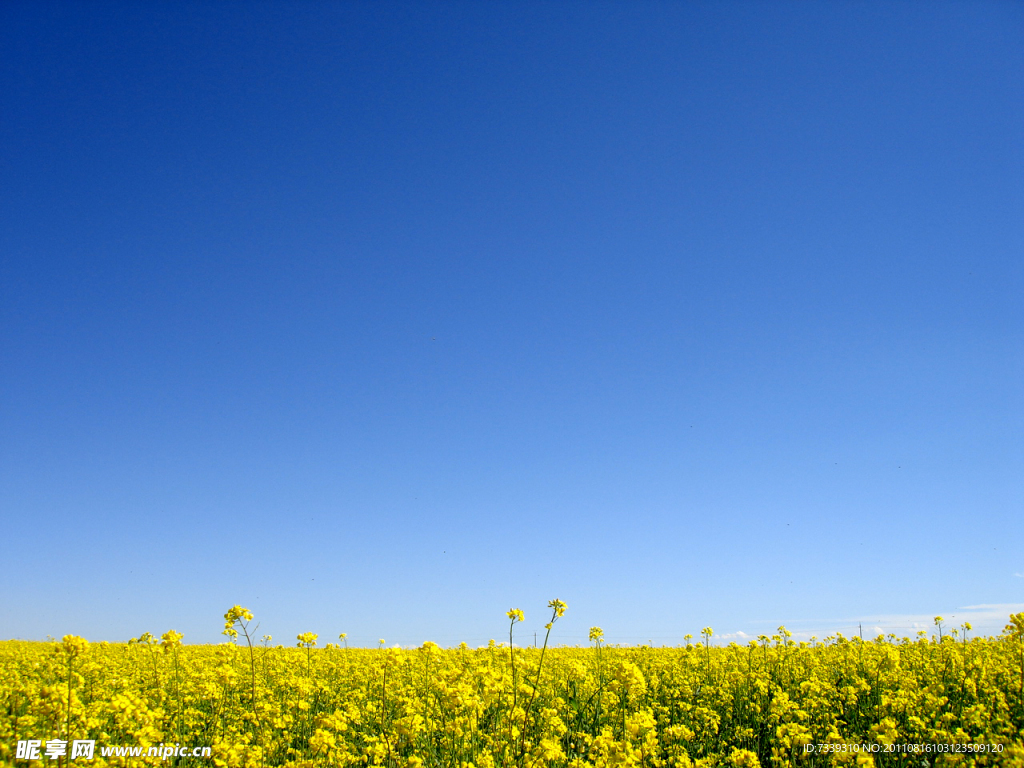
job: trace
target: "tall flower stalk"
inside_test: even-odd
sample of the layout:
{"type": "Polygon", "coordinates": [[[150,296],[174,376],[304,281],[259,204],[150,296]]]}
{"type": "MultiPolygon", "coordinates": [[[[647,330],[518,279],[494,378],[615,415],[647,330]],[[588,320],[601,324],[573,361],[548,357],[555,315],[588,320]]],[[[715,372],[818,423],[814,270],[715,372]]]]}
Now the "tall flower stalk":
{"type": "Polygon", "coordinates": [[[510,609],[506,614],[510,620],[509,633],[509,642],[512,678],[512,688],[513,698],[512,711],[514,712],[517,705],[517,680],[513,640],[513,628],[516,623],[524,621],[524,612],[520,609],[510,609]]]}
{"type": "Polygon", "coordinates": [[[250,631],[250,625],[254,619],[251,610],[235,604],[224,616],[225,622],[223,634],[237,641],[240,628],[247,642],[249,654],[251,678],[251,707],[254,735],[260,744],[260,751],[262,755],[262,729],[256,703],[256,679],[255,660],[252,639],[259,625],[252,626],[250,631]]]}
{"type": "Polygon", "coordinates": [[[551,619],[545,626],[546,631],[536,675],[532,688],[530,699],[524,711],[523,728],[520,737],[520,745],[517,763],[520,767],[524,764],[526,744],[525,740],[530,716],[539,686],[546,649],[548,645],[551,631],[555,622],[564,615],[567,605],[563,602],[557,599],[550,600],[547,606],[553,610],[551,619]]]}
{"type": "Polygon", "coordinates": [[[165,653],[171,653],[174,671],[175,687],[176,718],[176,730],[179,740],[183,739],[181,730],[182,724],[182,706],[180,682],[179,657],[178,653],[183,635],[172,629],[161,636],[161,646],[165,653]]]}
{"type": "Polygon", "coordinates": [[[67,699],[66,704],[67,708],[66,723],[66,739],[71,739],[72,692],[74,665],[75,660],[87,651],[89,643],[83,638],[72,635],[65,635],[60,646],[58,646],[58,651],[63,657],[66,663],[67,675],[67,699]]]}

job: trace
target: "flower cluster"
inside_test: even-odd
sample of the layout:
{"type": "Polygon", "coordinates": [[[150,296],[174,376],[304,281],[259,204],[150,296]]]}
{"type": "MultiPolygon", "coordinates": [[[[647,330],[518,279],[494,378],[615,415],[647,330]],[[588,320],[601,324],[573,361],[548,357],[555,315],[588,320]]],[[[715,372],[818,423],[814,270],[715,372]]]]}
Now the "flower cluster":
{"type": "MultiPolygon", "coordinates": [[[[174,742],[211,744],[215,764],[221,768],[385,766],[389,768],[630,768],[677,768],[872,765],[1024,766],[1024,614],[1016,614],[999,637],[970,637],[968,624],[916,639],[885,636],[869,642],[837,635],[812,643],[795,641],[785,629],[747,644],[711,645],[712,629],[705,627],[701,643],[664,648],[605,645],[600,627],[590,628],[590,647],[522,647],[493,642],[481,648],[441,648],[429,642],[416,649],[317,648],[315,633],[298,634],[299,648],[232,642],[214,646],[182,644],[182,634],[169,630],[159,640],[147,632],[131,644],[91,643],[69,634],[59,642],[0,641],[0,765],[14,765],[13,744],[27,735],[45,740],[96,739],[102,743],[150,746],[174,742]],[[917,757],[884,751],[887,744],[998,744],[1000,752],[939,752],[917,757]],[[877,752],[858,752],[846,746],[880,744],[877,752]],[[808,743],[830,747],[805,753],[808,743]]],[[[225,614],[225,631],[233,640],[253,622],[252,613],[237,605],[225,614]]],[[[553,599],[551,625],[565,614],[565,604],[553,599]]],[[[512,626],[524,621],[522,610],[506,613],[512,626]]],[[[123,764],[97,756],[94,766],[123,764]]]]}
{"type": "Polygon", "coordinates": [[[302,633],[297,636],[297,646],[302,647],[311,648],[317,645],[318,634],[307,632],[306,633],[302,633]]]}
{"type": "Polygon", "coordinates": [[[253,620],[253,614],[248,609],[236,604],[223,616],[225,620],[223,634],[234,639],[238,637],[238,631],[235,625],[245,628],[249,622],[253,620]]]}

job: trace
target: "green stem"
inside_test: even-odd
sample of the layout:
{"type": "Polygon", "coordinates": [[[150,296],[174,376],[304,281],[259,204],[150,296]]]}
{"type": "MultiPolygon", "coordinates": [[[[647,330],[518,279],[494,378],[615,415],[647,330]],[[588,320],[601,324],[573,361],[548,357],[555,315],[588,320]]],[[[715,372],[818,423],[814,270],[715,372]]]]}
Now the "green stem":
{"type": "Polygon", "coordinates": [[[547,626],[544,643],[542,647],[538,668],[530,699],[524,713],[523,729],[520,735],[520,747],[518,759],[518,765],[522,767],[525,757],[525,736],[529,720],[529,716],[538,690],[540,677],[542,672],[544,658],[549,639],[551,629],[555,620],[557,620],[557,614],[555,614],[547,626]]]}
{"type": "Polygon", "coordinates": [[[513,629],[515,621],[514,618],[510,624],[509,634],[510,644],[509,643],[512,675],[513,703],[513,712],[517,704],[517,694],[516,675],[513,640],[513,629]]]}
{"type": "Polygon", "coordinates": [[[70,728],[71,714],[72,672],[73,659],[69,655],[68,662],[68,682],[67,705],[67,717],[66,734],[69,741],[71,733],[70,728]]]}

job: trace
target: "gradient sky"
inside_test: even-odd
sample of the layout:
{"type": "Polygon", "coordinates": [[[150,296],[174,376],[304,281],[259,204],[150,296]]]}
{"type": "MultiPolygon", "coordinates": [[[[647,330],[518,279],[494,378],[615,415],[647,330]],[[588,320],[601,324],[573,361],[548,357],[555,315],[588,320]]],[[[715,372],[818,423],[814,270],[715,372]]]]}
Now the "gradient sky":
{"type": "Polygon", "coordinates": [[[307,630],[360,645],[502,640],[510,606],[525,609],[524,643],[545,623],[549,598],[569,604],[552,641],[585,644],[588,626],[602,625],[610,642],[675,644],[709,624],[726,639],[789,626],[807,636],[863,624],[905,635],[937,613],[996,633],[1024,598],[1024,7],[1017,3],[428,3],[2,4],[0,16],[0,637],[41,638],[72,633],[112,641],[175,627],[190,642],[217,642],[227,608],[246,604],[277,642],[307,630]]]}

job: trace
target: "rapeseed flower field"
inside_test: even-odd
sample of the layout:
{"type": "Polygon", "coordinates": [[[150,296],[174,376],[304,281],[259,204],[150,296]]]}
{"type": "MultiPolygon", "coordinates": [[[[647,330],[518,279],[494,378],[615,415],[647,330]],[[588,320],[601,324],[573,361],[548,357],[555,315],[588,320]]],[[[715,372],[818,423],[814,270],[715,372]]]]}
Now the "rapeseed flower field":
{"type": "Polygon", "coordinates": [[[49,643],[14,641],[0,643],[0,762],[4,765],[211,765],[237,767],[385,766],[389,768],[492,768],[660,766],[1024,766],[1024,614],[1014,615],[1000,637],[968,639],[969,625],[935,638],[880,637],[871,643],[836,635],[819,642],[794,642],[786,629],[745,645],[713,646],[711,627],[704,628],[701,642],[674,648],[606,646],[599,626],[590,629],[590,647],[548,647],[551,626],[565,613],[566,604],[553,599],[543,648],[517,647],[513,630],[525,616],[519,608],[507,611],[509,642],[443,649],[428,641],[417,649],[348,648],[345,635],[323,648],[314,632],[300,634],[294,647],[273,646],[271,637],[255,638],[252,612],[238,605],[224,615],[227,644],[189,646],[172,629],[159,638],[147,633],[125,644],[93,643],[71,635],[49,643]],[[95,756],[90,760],[18,761],[13,745],[27,738],[141,745],[209,744],[209,758],[95,756]],[[897,751],[901,744],[921,745],[920,752],[897,751]]]}

